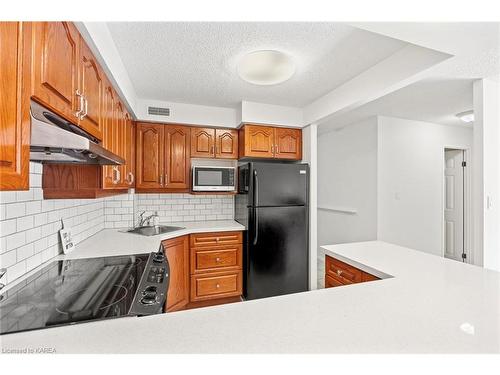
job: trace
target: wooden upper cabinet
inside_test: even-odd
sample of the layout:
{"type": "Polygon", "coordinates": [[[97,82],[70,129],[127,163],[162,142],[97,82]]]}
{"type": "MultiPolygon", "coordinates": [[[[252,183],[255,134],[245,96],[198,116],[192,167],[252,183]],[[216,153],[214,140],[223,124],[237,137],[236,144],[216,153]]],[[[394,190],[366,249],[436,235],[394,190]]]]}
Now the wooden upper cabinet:
{"type": "Polygon", "coordinates": [[[234,129],[214,128],[203,128],[193,127],[191,130],[191,157],[207,158],[238,159],[238,131],[234,129]]]}
{"type": "Polygon", "coordinates": [[[275,128],[275,148],[274,150],[276,158],[281,159],[302,160],[302,129],[284,128],[275,128]]]}
{"type": "Polygon", "coordinates": [[[0,22],[0,124],[0,190],[29,190],[29,158],[30,136],[29,96],[30,90],[29,72],[31,53],[29,46],[31,45],[31,23],[17,22],[0,22]]]}
{"type": "MultiPolygon", "coordinates": [[[[116,154],[117,144],[118,143],[115,111],[116,109],[115,104],[116,96],[112,86],[107,81],[103,91],[102,111],[103,131],[103,147],[116,154]]],[[[118,171],[116,166],[103,166],[103,189],[113,189],[117,188],[118,180],[118,171]]]]}
{"type": "Polygon", "coordinates": [[[239,154],[240,158],[256,158],[302,160],[302,129],[276,127],[245,124],[239,131],[239,154]]]}
{"type": "Polygon", "coordinates": [[[274,127],[246,125],[240,129],[240,157],[249,157],[272,158],[274,157],[274,127]]]}
{"type": "Polygon", "coordinates": [[[164,173],[165,187],[169,189],[189,189],[190,181],[190,127],[171,125],[164,125],[164,161],[165,169],[164,173]]]}
{"type": "Polygon", "coordinates": [[[164,248],[164,252],[169,264],[170,269],[169,280],[169,286],[165,309],[168,312],[176,311],[184,309],[189,302],[189,243],[188,236],[183,236],[161,242],[164,248]]]}
{"type": "Polygon", "coordinates": [[[191,157],[211,158],[215,157],[215,129],[211,128],[202,128],[194,127],[190,129],[191,133],[191,157]]]}
{"type": "Polygon", "coordinates": [[[99,65],[84,40],[80,37],[80,52],[79,56],[80,62],[79,73],[79,89],[82,96],[79,105],[82,111],[79,117],[79,126],[98,139],[102,139],[102,112],[101,108],[102,104],[103,86],[103,74],[99,65]]]}
{"type": "Polygon", "coordinates": [[[125,149],[125,157],[126,161],[125,172],[125,180],[128,187],[135,187],[135,125],[129,113],[127,111],[125,114],[125,143],[124,141],[125,149]]]}
{"type": "Polygon", "coordinates": [[[136,188],[149,188],[158,189],[163,188],[164,183],[163,178],[163,125],[143,123],[137,123],[136,136],[136,188]]]}
{"type": "Polygon", "coordinates": [[[69,22],[34,22],[33,27],[33,41],[32,46],[33,50],[32,95],[36,100],[75,123],[78,122],[77,112],[81,110],[81,101],[78,95],[79,49],[79,40],[80,36],[74,25],[69,22]]]}
{"type": "Polygon", "coordinates": [[[238,131],[235,129],[215,129],[215,158],[232,159],[238,159],[238,131]]]}

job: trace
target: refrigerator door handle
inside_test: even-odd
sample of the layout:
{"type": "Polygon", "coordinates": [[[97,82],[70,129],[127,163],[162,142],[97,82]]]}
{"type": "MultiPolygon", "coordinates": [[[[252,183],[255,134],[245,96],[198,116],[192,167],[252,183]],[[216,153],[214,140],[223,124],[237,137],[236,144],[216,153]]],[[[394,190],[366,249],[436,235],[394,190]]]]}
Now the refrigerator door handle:
{"type": "Polygon", "coordinates": [[[254,225],[255,235],[253,241],[253,245],[256,245],[258,241],[259,226],[257,209],[255,207],[258,207],[258,179],[257,172],[255,169],[253,172],[254,185],[253,183],[254,204],[254,225]]]}
{"type": "Polygon", "coordinates": [[[255,169],[253,172],[254,183],[253,186],[254,203],[254,207],[258,207],[259,206],[258,201],[259,196],[258,195],[258,179],[257,172],[255,169]]]}
{"type": "Polygon", "coordinates": [[[258,241],[259,228],[258,213],[256,208],[253,209],[254,219],[254,229],[255,233],[253,241],[253,245],[256,245],[258,241]]]}

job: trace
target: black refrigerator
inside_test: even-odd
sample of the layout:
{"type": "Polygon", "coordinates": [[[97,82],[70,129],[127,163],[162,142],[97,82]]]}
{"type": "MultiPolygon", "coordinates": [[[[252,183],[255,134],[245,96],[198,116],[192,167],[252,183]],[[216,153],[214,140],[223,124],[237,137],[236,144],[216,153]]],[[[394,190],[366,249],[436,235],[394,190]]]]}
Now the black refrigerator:
{"type": "Polygon", "coordinates": [[[305,164],[297,164],[269,162],[248,162],[238,166],[238,193],[235,199],[235,219],[246,227],[244,245],[243,269],[244,296],[247,300],[307,291],[309,282],[309,166],[305,164]]]}

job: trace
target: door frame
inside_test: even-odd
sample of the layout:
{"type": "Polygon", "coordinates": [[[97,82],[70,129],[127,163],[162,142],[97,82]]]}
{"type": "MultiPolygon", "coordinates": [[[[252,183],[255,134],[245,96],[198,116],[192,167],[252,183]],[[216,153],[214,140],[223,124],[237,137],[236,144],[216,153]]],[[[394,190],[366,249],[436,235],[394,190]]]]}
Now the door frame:
{"type": "Polygon", "coordinates": [[[467,163],[467,167],[464,171],[464,177],[465,181],[464,188],[464,224],[465,248],[467,256],[467,260],[466,263],[472,264],[476,264],[475,253],[475,249],[473,248],[472,233],[472,187],[471,183],[472,171],[472,154],[470,146],[458,145],[444,145],[442,148],[442,157],[441,180],[442,189],[441,196],[441,256],[445,257],[446,236],[445,235],[445,217],[444,213],[445,209],[445,177],[444,179],[446,165],[445,162],[445,151],[448,149],[460,150],[464,151],[464,159],[467,163]]]}

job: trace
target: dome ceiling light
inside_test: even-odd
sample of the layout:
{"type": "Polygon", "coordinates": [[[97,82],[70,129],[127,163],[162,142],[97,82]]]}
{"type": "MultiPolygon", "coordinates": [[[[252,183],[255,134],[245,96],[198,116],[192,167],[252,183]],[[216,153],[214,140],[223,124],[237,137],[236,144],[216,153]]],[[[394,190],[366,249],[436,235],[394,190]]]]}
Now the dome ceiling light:
{"type": "Polygon", "coordinates": [[[284,53],[274,50],[260,50],[246,54],[238,63],[238,75],[244,80],[250,83],[258,85],[275,85],[287,81],[295,72],[295,65],[292,59],[284,53]]]}

